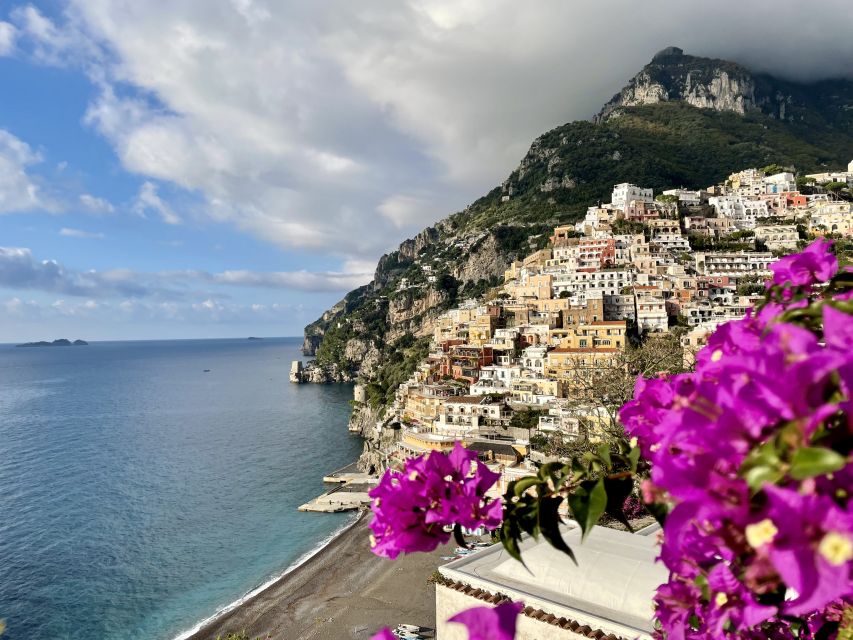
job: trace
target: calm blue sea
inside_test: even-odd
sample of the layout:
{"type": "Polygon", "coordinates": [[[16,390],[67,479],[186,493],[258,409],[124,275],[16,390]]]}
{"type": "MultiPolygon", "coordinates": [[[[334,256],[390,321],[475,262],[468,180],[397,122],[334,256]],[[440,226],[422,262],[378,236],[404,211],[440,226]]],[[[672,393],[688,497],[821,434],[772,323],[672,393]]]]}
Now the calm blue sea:
{"type": "Polygon", "coordinates": [[[302,514],[295,508],[323,490],[321,475],[355,460],[362,446],[359,440],[346,432],[350,386],[291,385],[288,381],[290,361],[299,357],[300,339],[266,339],[91,343],[89,347],[17,348],[0,344],[0,616],[8,624],[3,640],[81,639],[92,640],[169,640],[284,570],[349,521],[346,515],[302,514]]]}

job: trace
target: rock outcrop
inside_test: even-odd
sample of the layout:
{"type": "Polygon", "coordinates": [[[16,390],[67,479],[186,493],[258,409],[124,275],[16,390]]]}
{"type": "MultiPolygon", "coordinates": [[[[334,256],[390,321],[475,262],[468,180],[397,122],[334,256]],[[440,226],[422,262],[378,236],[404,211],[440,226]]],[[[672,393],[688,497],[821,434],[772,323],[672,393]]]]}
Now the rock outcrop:
{"type": "Polygon", "coordinates": [[[752,72],[736,63],[687,55],[675,46],[660,51],[592,120],[564,124],[539,136],[504,182],[462,210],[423,230],[380,258],[372,282],[353,291],[305,329],[303,352],[317,357],[299,375],[308,382],[358,382],[368,402],[357,402],[350,426],[366,436],[364,467],[378,467],[380,445],[396,433],[389,415],[367,406],[389,404],[397,387],[413,369],[439,314],[465,300],[489,293],[512,262],[544,246],[554,225],[575,223],[592,203],[608,201],[613,184],[630,181],[657,190],[679,186],[702,188],[725,179],[734,167],[760,167],[773,163],[806,171],[847,163],[853,140],[853,83],[849,80],[821,81],[807,86],[752,72]]]}
{"type": "Polygon", "coordinates": [[[598,122],[620,115],[623,108],[664,102],[679,101],[695,107],[736,113],[740,115],[756,112],[778,119],[791,121],[817,114],[824,118],[835,119],[836,114],[832,113],[835,83],[827,82],[803,85],[752,72],[741,65],[728,61],[687,55],[679,47],[668,47],[661,51],[617,94],[606,104],[594,119],[598,122]]]}

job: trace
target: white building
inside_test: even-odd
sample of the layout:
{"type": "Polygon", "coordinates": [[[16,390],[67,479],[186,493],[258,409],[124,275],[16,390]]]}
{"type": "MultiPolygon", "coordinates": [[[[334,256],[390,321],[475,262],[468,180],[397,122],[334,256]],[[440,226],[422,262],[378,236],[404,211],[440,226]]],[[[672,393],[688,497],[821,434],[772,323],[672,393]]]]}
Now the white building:
{"type": "Polygon", "coordinates": [[[796,191],[797,187],[794,174],[789,172],[784,172],[765,177],[763,181],[765,186],[764,194],[777,194],[787,192],[796,191]]]}
{"type": "Polygon", "coordinates": [[[745,197],[754,197],[765,193],[764,177],[764,173],[757,169],[747,169],[730,175],[728,181],[731,186],[732,191],[736,194],[745,197]]]}
{"type": "Polygon", "coordinates": [[[635,303],[633,292],[624,294],[607,295],[603,297],[604,313],[604,321],[627,320],[633,320],[636,318],[635,303]]]}
{"type": "Polygon", "coordinates": [[[772,250],[791,249],[796,249],[799,239],[799,235],[794,225],[768,225],[755,227],[755,239],[764,243],[768,249],[772,250]]]}
{"type": "Polygon", "coordinates": [[[655,234],[651,241],[652,244],[656,244],[660,247],[671,252],[679,253],[691,250],[688,239],[679,234],[667,233],[655,234]]]}
{"type": "Polygon", "coordinates": [[[810,207],[809,230],[817,234],[832,233],[844,235],[853,235],[853,213],[850,203],[834,201],[814,201],[810,207]]]}
{"type": "Polygon", "coordinates": [[[753,229],[756,225],[757,218],[770,217],[767,201],[754,198],[746,198],[739,195],[735,196],[717,196],[709,198],[709,203],[715,208],[717,215],[730,219],[737,229],[753,229]]]}
{"type": "Polygon", "coordinates": [[[666,303],[660,291],[655,289],[651,290],[637,287],[634,292],[635,316],[639,333],[654,332],[664,332],[668,330],[668,315],[666,311],[666,303]]]}
{"type": "Polygon", "coordinates": [[[816,183],[835,182],[845,182],[849,185],[853,185],[853,160],[848,164],[847,171],[828,172],[813,174],[808,174],[806,177],[814,179],[816,183]]]}
{"type": "Polygon", "coordinates": [[[624,211],[626,207],[631,201],[652,203],[654,200],[652,189],[643,188],[629,183],[622,183],[614,186],[612,193],[611,202],[613,207],[624,211]]]}
{"type": "Polygon", "coordinates": [[[776,261],[771,252],[744,252],[706,253],[694,253],[695,269],[701,275],[769,275],[768,265],[776,261]]]}
{"type": "Polygon", "coordinates": [[[520,366],[529,371],[539,375],[544,375],[547,351],[547,346],[534,345],[527,347],[523,350],[518,362],[520,366]]]}
{"type": "Polygon", "coordinates": [[[680,204],[687,206],[698,206],[702,200],[702,195],[700,191],[694,191],[682,189],[672,189],[663,191],[663,195],[676,196],[680,204]]]}
{"type": "Polygon", "coordinates": [[[564,530],[564,538],[575,554],[578,564],[543,540],[536,541],[528,537],[519,544],[525,565],[513,559],[497,544],[438,568],[445,581],[436,585],[436,636],[442,640],[467,640],[467,630],[463,625],[446,622],[456,613],[473,607],[495,605],[507,598],[526,605],[517,623],[515,640],[582,640],[605,637],[651,639],[653,632],[653,600],[657,587],[667,581],[667,570],[655,560],[659,550],[656,539],[658,528],[656,524],[635,534],[595,526],[583,543],[576,523],[570,523],[564,530]]]}
{"type": "Polygon", "coordinates": [[[569,437],[578,437],[580,434],[580,422],[578,418],[568,406],[565,406],[565,401],[554,401],[549,407],[547,414],[540,416],[538,426],[539,430],[548,433],[553,433],[558,432],[569,437]]]}
{"type": "Polygon", "coordinates": [[[519,378],[522,374],[522,367],[518,365],[501,366],[497,365],[488,365],[480,368],[479,377],[478,381],[470,387],[470,391],[471,395],[481,396],[497,393],[508,393],[511,384],[513,380],[519,378]]]}
{"type": "Polygon", "coordinates": [[[461,397],[448,398],[438,410],[438,418],[434,425],[434,429],[438,434],[446,433],[458,435],[473,431],[485,426],[495,426],[502,423],[507,424],[510,416],[508,407],[501,401],[495,402],[488,396],[459,396],[461,397]]]}
{"type": "Polygon", "coordinates": [[[731,302],[721,304],[709,301],[693,301],[682,306],[681,313],[686,319],[690,327],[716,326],[729,321],[743,318],[755,302],[746,296],[732,296],[731,302]]]}
{"type": "Polygon", "coordinates": [[[577,298],[579,303],[585,301],[588,294],[613,295],[620,293],[623,288],[632,284],[637,278],[633,271],[621,270],[605,270],[589,272],[578,272],[555,275],[552,284],[554,295],[558,296],[564,291],[568,292],[573,299],[577,298]]]}

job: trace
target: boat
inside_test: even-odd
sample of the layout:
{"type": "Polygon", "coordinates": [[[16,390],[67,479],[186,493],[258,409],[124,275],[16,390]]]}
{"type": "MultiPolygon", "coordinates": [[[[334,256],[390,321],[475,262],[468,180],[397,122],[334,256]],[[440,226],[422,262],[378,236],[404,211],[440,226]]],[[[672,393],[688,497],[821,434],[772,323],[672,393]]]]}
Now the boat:
{"type": "Polygon", "coordinates": [[[395,630],[402,631],[406,631],[412,633],[419,633],[422,629],[420,626],[408,624],[398,624],[395,630]]]}

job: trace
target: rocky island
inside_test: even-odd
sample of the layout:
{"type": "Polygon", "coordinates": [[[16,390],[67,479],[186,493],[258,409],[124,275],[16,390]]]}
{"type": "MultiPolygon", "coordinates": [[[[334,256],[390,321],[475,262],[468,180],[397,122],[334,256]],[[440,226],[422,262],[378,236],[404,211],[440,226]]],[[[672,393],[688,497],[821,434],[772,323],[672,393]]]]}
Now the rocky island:
{"type": "Polygon", "coordinates": [[[54,340],[51,342],[45,341],[29,342],[16,345],[16,347],[45,347],[68,346],[88,346],[87,342],[79,339],[72,341],[63,338],[54,340]]]}

